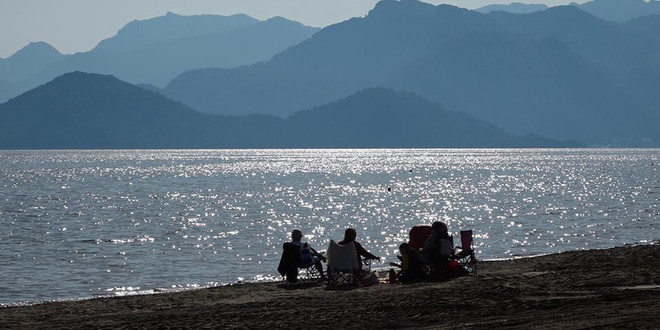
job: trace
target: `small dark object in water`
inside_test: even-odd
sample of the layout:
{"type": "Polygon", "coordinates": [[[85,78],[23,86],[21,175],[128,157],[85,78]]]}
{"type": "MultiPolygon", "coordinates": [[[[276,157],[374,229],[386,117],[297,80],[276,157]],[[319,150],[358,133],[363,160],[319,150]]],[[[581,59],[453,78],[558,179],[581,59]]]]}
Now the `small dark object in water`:
{"type": "Polygon", "coordinates": [[[388,192],[391,192],[391,187],[388,187],[387,191],[388,189],[388,192]]]}

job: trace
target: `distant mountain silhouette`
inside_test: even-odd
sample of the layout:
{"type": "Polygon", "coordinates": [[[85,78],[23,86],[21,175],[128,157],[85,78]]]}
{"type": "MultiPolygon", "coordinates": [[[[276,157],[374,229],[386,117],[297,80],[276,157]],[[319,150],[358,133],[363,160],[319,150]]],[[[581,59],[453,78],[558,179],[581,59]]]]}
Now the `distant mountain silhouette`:
{"type": "Polygon", "coordinates": [[[25,79],[29,76],[37,73],[53,63],[62,60],[65,56],[48,43],[42,42],[34,42],[29,44],[11,56],[5,59],[0,59],[0,77],[7,81],[20,81],[25,79]]]}
{"type": "Polygon", "coordinates": [[[490,124],[466,115],[447,111],[437,104],[407,93],[397,93],[382,89],[369,89],[329,105],[295,114],[286,120],[262,115],[238,116],[219,116],[200,113],[158,94],[119,80],[111,76],[74,72],[59,77],[48,83],[0,105],[0,149],[103,148],[245,148],[324,147],[542,147],[576,146],[580,144],[563,143],[535,136],[515,137],[490,124]]]}
{"type": "Polygon", "coordinates": [[[634,68],[645,61],[649,56],[656,57],[655,54],[648,54],[645,49],[650,39],[642,33],[629,29],[624,25],[602,20],[573,6],[557,6],[544,11],[525,15],[519,15],[501,12],[494,12],[488,15],[493,18],[503,27],[512,33],[522,34],[536,39],[550,37],[560,40],[576,52],[592,61],[594,65],[602,65],[617,74],[623,74],[634,68]]]}
{"type": "Polygon", "coordinates": [[[295,137],[288,145],[293,147],[316,148],[338,147],[342,148],[361,147],[375,148],[388,147],[456,147],[464,148],[479,147],[541,147],[580,146],[577,142],[560,142],[532,135],[522,136],[515,136],[507,133],[499,127],[465,114],[445,110],[441,105],[406,92],[395,92],[381,88],[371,88],[359,92],[342,100],[308,110],[297,112],[287,119],[288,134],[295,137]]]}
{"type": "Polygon", "coordinates": [[[380,87],[408,91],[495,124],[514,134],[536,133],[553,138],[584,141],[591,145],[649,145],[660,146],[660,141],[649,137],[655,124],[645,109],[657,108],[657,104],[642,104],[647,98],[641,99],[623,83],[623,77],[633,77],[628,73],[643,70],[660,70],[658,37],[626,25],[601,20],[573,6],[561,6],[530,14],[513,14],[502,12],[484,14],[446,5],[435,6],[414,1],[381,1],[366,17],[352,19],[323,29],[310,38],[263,63],[231,69],[206,69],[189,71],[175,78],[162,93],[202,112],[221,114],[239,114],[260,113],[285,117],[297,111],[325,104],[370,87],[380,87]]]}
{"type": "Polygon", "coordinates": [[[528,4],[517,2],[507,4],[495,4],[484,6],[475,10],[482,13],[488,13],[496,11],[502,11],[511,13],[522,14],[530,13],[544,10],[548,8],[545,4],[528,4]]]}
{"type": "Polygon", "coordinates": [[[647,1],[643,0],[594,0],[578,5],[579,8],[600,18],[607,20],[619,22],[623,22],[643,16],[650,15],[660,15],[660,1],[654,0],[647,1]]]}
{"type": "Polygon", "coordinates": [[[309,39],[277,55],[269,62],[227,70],[223,69],[195,70],[184,73],[172,81],[164,91],[165,94],[198,110],[211,113],[223,113],[240,114],[257,112],[285,116],[297,111],[334,101],[363,89],[380,85],[404,66],[431,55],[433,49],[469,31],[499,29],[497,24],[484,15],[448,5],[435,6],[415,1],[380,1],[366,18],[356,18],[324,28],[309,39]]]}
{"type": "Polygon", "coordinates": [[[162,87],[179,74],[185,71],[198,68],[219,67],[229,68],[267,60],[273,55],[311,36],[317,29],[304,26],[299,23],[279,18],[274,18],[269,20],[243,26],[227,32],[176,39],[172,41],[149,45],[133,51],[119,54],[108,51],[103,48],[92,52],[73,55],[65,60],[52,65],[37,77],[37,81],[46,80],[63,73],[77,70],[115,75],[124,80],[134,83],[148,83],[162,87]]]}
{"type": "MultiPolygon", "coordinates": [[[[580,4],[574,3],[570,4],[601,19],[611,21],[622,23],[637,18],[649,15],[660,15],[660,1],[656,0],[594,0],[580,4]]],[[[542,11],[548,8],[545,4],[526,4],[515,2],[510,4],[500,4],[488,5],[475,10],[485,13],[500,11],[517,14],[524,14],[542,11]]]]}
{"type": "Polygon", "coordinates": [[[0,59],[0,103],[11,97],[18,95],[23,89],[23,81],[29,76],[34,75],[53,63],[57,62],[65,57],[49,44],[44,42],[34,42],[29,44],[8,58],[0,59]]]}
{"type": "Polygon", "coordinates": [[[169,12],[164,16],[143,20],[135,20],[122,27],[115,36],[102,41],[91,51],[107,51],[119,54],[132,52],[147,47],[163,43],[168,43],[178,39],[205,36],[211,34],[220,34],[230,32],[240,28],[259,23],[259,21],[249,16],[242,14],[228,16],[210,15],[202,15],[184,16],[169,12]]]}
{"type": "MultiPolygon", "coordinates": [[[[436,6],[415,1],[386,0],[378,3],[368,15],[333,25],[318,31],[278,17],[262,23],[241,14],[232,18],[202,17],[206,28],[184,28],[193,18],[170,14],[158,19],[131,23],[113,39],[102,42],[94,51],[65,57],[52,63],[24,84],[0,76],[0,99],[70,70],[113,73],[150,91],[176,100],[196,110],[212,114],[232,115],[263,114],[268,122],[287,124],[286,118],[298,111],[326,106],[361,91],[376,87],[408,92],[488,122],[516,135],[537,134],[557,140],[575,140],[598,146],[660,146],[660,101],[654,87],[660,85],[660,16],[643,16],[621,23],[600,19],[576,6],[560,6],[527,14],[513,14],[497,10],[486,14],[446,5],[436,6]],[[161,81],[190,65],[199,67],[180,74],[163,89],[155,82],[139,79],[145,75],[161,81]],[[275,53],[276,44],[284,50],[270,59],[247,56],[242,50],[264,55],[263,46],[275,53]],[[176,27],[171,36],[158,34],[169,25],[176,27]],[[221,33],[203,33],[213,23],[221,33]],[[280,42],[279,33],[288,37],[289,47],[280,42]],[[225,48],[219,53],[213,53],[219,43],[225,48]],[[199,54],[217,54],[202,59],[199,54]],[[179,53],[192,48],[202,51],[179,53]],[[241,65],[242,61],[255,64],[241,65]]],[[[39,58],[25,55],[33,53],[52,60],[63,56],[44,44],[37,44],[1,62],[22,58],[39,58]]],[[[226,136],[221,140],[246,138],[238,132],[226,136]]],[[[243,123],[250,123],[252,117],[236,117],[243,123]]],[[[608,0],[595,0],[602,5],[608,0]]],[[[620,2],[625,5],[635,1],[620,2]]]]}
{"type": "Polygon", "coordinates": [[[2,79],[0,79],[0,100],[4,100],[14,96],[18,93],[18,89],[12,84],[2,79]]]}
{"type": "MultiPolygon", "coordinates": [[[[655,87],[660,86],[660,62],[659,58],[656,54],[660,54],[660,32],[660,16],[646,16],[631,20],[625,23],[624,27],[637,33],[644,36],[647,42],[641,46],[643,52],[648,56],[640,60],[636,67],[625,74],[621,85],[626,87],[635,103],[634,107],[639,109],[643,112],[642,120],[652,123],[660,123],[660,94],[655,87]]],[[[649,127],[642,125],[639,128],[643,130],[640,134],[646,136],[654,136],[653,141],[660,141],[660,130],[653,126],[649,127]]]]}
{"type": "Polygon", "coordinates": [[[185,71],[198,68],[217,67],[228,68],[267,60],[277,53],[309,37],[319,29],[281,18],[275,18],[265,21],[260,21],[245,15],[223,16],[202,15],[198,16],[181,16],[169,13],[165,16],[143,21],[135,21],[128,24],[115,36],[102,41],[93,51],[64,56],[45,58],[40,61],[36,56],[28,57],[21,52],[6,60],[0,60],[0,72],[5,80],[13,85],[20,91],[28,90],[67,72],[80,71],[111,74],[133,83],[146,83],[162,87],[179,74],[185,71]],[[25,62],[25,66],[10,62],[13,58],[25,62]],[[2,62],[7,62],[3,68],[2,62]]]}
{"type": "Polygon", "coordinates": [[[198,148],[241,147],[265,147],[264,141],[276,134],[267,129],[275,129],[282,120],[274,117],[258,116],[249,116],[241,118],[221,117],[199,113],[160,95],[117,79],[111,76],[75,72],[61,76],[46,84],[36,88],[0,105],[0,148],[5,149],[25,148],[29,149],[42,148],[198,148]]]}

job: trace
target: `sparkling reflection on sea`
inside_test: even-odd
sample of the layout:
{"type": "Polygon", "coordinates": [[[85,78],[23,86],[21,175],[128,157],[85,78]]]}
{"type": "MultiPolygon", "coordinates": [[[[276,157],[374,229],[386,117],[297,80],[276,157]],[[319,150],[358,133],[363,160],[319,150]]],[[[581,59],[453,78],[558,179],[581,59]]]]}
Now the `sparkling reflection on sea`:
{"type": "Polygon", "coordinates": [[[344,229],[350,225],[358,230],[358,239],[370,251],[385,258],[382,265],[394,260],[398,244],[406,240],[411,225],[444,220],[456,236],[461,229],[473,229],[479,259],[510,258],[579,249],[603,248],[626,244],[648,244],[660,240],[660,150],[583,149],[579,150],[431,149],[375,150],[140,150],[118,151],[0,151],[0,304],[155,292],[211,286],[234,282],[280,279],[276,271],[282,245],[293,228],[302,228],[306,240],[319,250],[325,250],[330,239],[342,239],[344,229]]]}

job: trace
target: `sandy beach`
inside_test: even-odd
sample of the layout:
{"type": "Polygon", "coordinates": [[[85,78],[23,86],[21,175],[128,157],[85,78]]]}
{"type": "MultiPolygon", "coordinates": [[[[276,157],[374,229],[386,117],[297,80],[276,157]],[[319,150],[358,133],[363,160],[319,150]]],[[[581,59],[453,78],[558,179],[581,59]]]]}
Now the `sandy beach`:
{"type": "Polygon", "coordinates": [[[345,328],[562,328],[616,328],[657,329],[660,323],[660,244],[612,248],[605,250],[577,251],[531,258],[480,263],[478,274],[441,282],[400,285],[381,284],[368,287],[345,286],[331,289],[322,284],[286,286],[281,283],[242,284],[177,293],[50,303],[29,306],[0,308],[0,328],[34,329],[39,328],[145,328],[172,329],[223,328],[255,329],[286,328],[290,329],[345,328]]]}

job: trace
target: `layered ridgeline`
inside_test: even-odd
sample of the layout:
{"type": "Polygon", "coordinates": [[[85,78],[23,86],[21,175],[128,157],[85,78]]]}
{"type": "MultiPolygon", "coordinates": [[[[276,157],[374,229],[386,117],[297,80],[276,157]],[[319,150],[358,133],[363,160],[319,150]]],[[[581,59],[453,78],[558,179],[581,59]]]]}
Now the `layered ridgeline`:
{"type": "Polygon", "coordinates": [[[576,147],[584,145],[577,142],[561,142],[536,135],[515,136],[494,125],[466,114],[446,110],[442,105],[407,92],[397,92],[382,88],[368,88],[341,100],[309,110],[299,111],[288,117],[286,121],[288,146],[297,147],[417,147],[425,148],[438,147],[464,148],[485,147],[576,147]]]}
{"type": "Polygon", "coordinates": [[[28,45],[11,56],[5,59],[0,59],[0,103],[19,94],[23,91],[30,88],[23,88],[24,82],[27,78],[37,74],[52,64],[61,60],[66,57],[60,53],[55,48],[48,44],[43,42],[35,42],[28,45]]]}
{"type": "Polygon", "coordinates": [[[660,15],[660,1],[656,0],[592,0],[579,5],[579,8],[602,19],[620,22],[625,22],[640,17],[650,15],[660,15]]]}
{"type": "Polygon", "coordinates": [[[545,10],[549,7],[544,4],[529,4],[517,2],[507,4],[493,4],[484,6],[474,10],[483,13],[488,13],[492,12],[499,11],[518,14],[524,14],[536,12],[545,10]]]}
{"type": "MultiPolygon", "coordinates": [[[[660,1],[656,0],[593,0],[581,4],[571,3],[571,5],[579,8],[584,11],[604,20],[614,21],[622,23],[640,17],[650,15],[660,15],[660,1]]],[[[498,4],[485,6],[475,10],[485,13],[497,11],[502,11],[512,13],[530,13],[544,10],[548,8],[545,4],[524,4],[519,2],[515,2],[507,5],[498,4]]]]}
{"type": "Polygon", "coordinates": [[[352,19],[323,29],[310,38],[263,63],[230,69],[210,69],[189,71],[174,79],[162,93],[200,111],[218,114],[262,113],[285,117],[296,111],[325,104],[370,87],[383,87],[396,90],[405,90],[443,104],[450,109],[467,113],[486,120],[516,134],[535,133],[558,139],[575,139],[594,145],[641,146],[660,146],[657,130],[660,118],[656,96],[640,93],[639,85],[652,86],[660,84],[656,79],[660,70],[660,38],[640,26],[653,26],[660,21],[660,17],[644,17],[622,24],[601,20],[573,6],[554,7],[541,12],[517,15],[499,12],[486,14],[445,5],[436,6],[414,1],[382,1],[365,17],[352,19]]]}
{"type": "Polygon", "coordinates": [[[4,83],[0,82],[0,102],[46,82],[64,73],[78,71],[111,74],[131,83],[143,83],[162,87],[179,74],[187,70],[211,67],[229,68],[267,60],[277,53],[309,37],[319,29],[277,17],[260,21],[245,15],[221,16],[210,15],[184,16],[169,13],[165,16],[129,23],[111,38],[101,41],[92,51],[70,55],[62,55],[51,46],[44,43],[33,43],[6,59],[0,59],[0,76],[4,83]]]}
{"type": "Polygon", "coordinates": [[[151,91],[129,84],[111,76],[76,72],[67,74],[0,105],[0,149],[103,148],[209,148],[354,147],[547,147],[580,146],[574,143],[563,143],[536,136],[514,136],[495,126],[467,115],[445,110],[441,105],[411,94],[376,88],[364,90],[339,101],[309,110],[299,112],[286,119],[263,115],[223,116],[200,113],[151,91]]]}
{"type": "Polygon", "coordinates": [[[257,142],[275,133],[266,130],[276,127],[282,119],[262,116],[250,116],[234,119],[199,113],[179,103],[147,90],[122,81],[112,76],[75,72],[63,75],[46,84],[29,91],[0,105],[0,149],[86,149],[109,148],[209,148],[237,146],[248,147],[262,147],[257,142]],[[246,133],[245,124],[254,128],[254,135],[246,133]]]}

